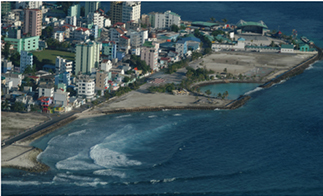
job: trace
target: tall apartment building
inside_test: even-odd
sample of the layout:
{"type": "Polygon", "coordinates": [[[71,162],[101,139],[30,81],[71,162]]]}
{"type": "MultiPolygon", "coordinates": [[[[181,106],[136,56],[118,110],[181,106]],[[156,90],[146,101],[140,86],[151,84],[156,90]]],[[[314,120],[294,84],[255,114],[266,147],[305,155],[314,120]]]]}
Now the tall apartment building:
{"type": "Polygon", "coordinates": [[[116,58],[117,48],[117,46],[115,42],[113,41],[103,41],[102,44],[102,55],[108,56],[108,60],[109,59],[111,60],[116,58]]]}
{"type": "Polygon", "coordinates": [[[77,16],[68,16],[65,18],[65,22],[71,25],[76,26],[77,26],[77,16]]]}
{"type": "Polygon", "coordinates": [[[42,5],[42,1],[29,1],[28,4],[29,9],[41,9],[42,5]]]}
{"type": "Polygon", "coordinates": [[[68,16],[72,17],[75,16],[78,18],[80,17],[80,6],[81,8],[80,4],[76,4],[74,5],[69,7],[68,12],[68,16]]]}
{"type": "Polygon", "coordinates": [[[55,66],[56,74],[61,74],[67,72],[71,73],[72,71],[72,66],[73,62],[60,57],[61,56],[57,56],[55,63],[55,66]]]}
{"type": "Polygon", "coordinates": [[[111,23],[112,25],[118,22],[122,22],[122,13],[123,9],[122,8],[123,2],[121,1],[115,1],[110,3],[110,11],[111,23]]]}
{"type": "Polygon", "coordinates": [[[24,29],[24,33],[30,33],[31,36],[40,36],[42,33],[42,11],[38,9],[26,9],[25,12],[25,18],[24,29]]]}
{"type": "Polygon", "coordinates": [[[33,54],[31,53],[26,52],[28,51],[23,51],[22,49],[20,59],[20,73],[24,73],[24,72],[28,65],[33,66],[33,54]]]}
{"type": "Polygon", "coordinates": [[[159,43],[155,42],[150,42],[146,41],[141,49],[141,60],[143,60],[149,65],[152,70],[158,70],[158,57],[159,43]]]}
{"type": "Polygon", "coordinates": [[[108,82],[109,78],[109,73],[106,72],[102,70],[101,71],[97,71],[96,74],[96,78],[95,89],[98,90],[104,90],[108,89],[109,86],[108,82]]]}
{"type": "Polygon", "coordinates": [[[97,42],[91,42],[83,44],[78,44],[76,47],[75,66],[75,74],[84,73],[90,73],[92,68],[98,67],[99,64],[100,48],[101,43],[97,42]]]}
{"type": "Polygon", "coordinates": [[[3,14],[7,13],[11,11],[11,2],[9,1],[2,1],[1,4],[1,15],[5,15],[3,14]]]}
{"type": "Polygon", "coordinates": [[[85,4],[85,16],[87,16],[90,12],[94,12],[99,9],[100,3],[99,1],[86,1],[85,4]]]}
{"type": "Polygon", "coordinates": [[[28,37],[19,39],[9,38],[4,38],[4,41],[7,42],[7,41],[11,43],[14,47],[14,51],[15,50],[20,53],[21,53],[22,50],[28,51],[37,50],[39,47],[39,36],[35,36],[33,37],[28,37]]]}
{"type": "Polygon", "coordinates": [[[104,19],[105,19],[103,15],[102,17],[100,13],[98,13],[90,12],[88,15],[88,23],[93,23],[93,25],[97,25],[99,29],[103,28],[104,26],[104,19]]]}
{"type": "MultiPolygon", "coordinates": [[[[167,11],[163,13],[157,13],[155,12],[149,13],[149,20],[148,24],[152,25],[151,26],[151,27],[160,29],[169,28],[174,24],[178,26],[180,26],[181,18],[178,14],[175,13],[168,10],[169,11],[167,11]]],[[[146,17],[145,20],[147,20],[146,17]]],[[[147,24],[147,21],[146,22],[147,24]]]]}
{"type": "Polygon", "coordinates": [[[125,23],[129,21],[133,20],[137,22],[139,22],[140,17],[141,13],[141,2],[139,1],[124,1],[122,5],[122,22],[125,23]]]}

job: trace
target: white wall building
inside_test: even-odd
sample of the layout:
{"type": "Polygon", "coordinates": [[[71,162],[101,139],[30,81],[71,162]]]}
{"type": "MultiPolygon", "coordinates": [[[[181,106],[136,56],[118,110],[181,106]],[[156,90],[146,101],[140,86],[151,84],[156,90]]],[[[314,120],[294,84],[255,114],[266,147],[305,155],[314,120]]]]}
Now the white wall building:
{"type": "Polygon", "coordinates": [[[12,87],[18,88],[18,86],[21,86],[22,81],[23,77],[22,74],[18,73],[20,74],[16,73],[4,73],[6,74],[1,74],[5,76],[6,80],[6,82],[12,81],[12,87]]]}
{"type": "Polygon", "coordinates": [[[181,18],[178,14],[175,13],[170,11],[169,9],[168,11],[167,11],[164,13],[165,17],[165,26],[166,28],[170,28],[173,24],[177,26],[180,26],[181,18]]]}
{"type": "Polygon", "coordinates": [[[104,18],[103,25],[105,27],[110,27],[111,25],[111,20],[108,18],[104,18]]]}
{"type": "Polygon", "coordinates": [[[28,53],[28,52],[23,50],[21,51],[20,62],[20,73],[24,73],[24,72],[28,65],[31,65],[29,66],[33,67],[33,55],[32,53],[28,53]]]}
{"type": "Polygon", "coordinates": [[[62,107],[66,107],[68,105],[69,95],[70,93],[69,92],[65,92],[60,89],[57,89],[55,93],[54,94],[54,104],[58,105],[62,105],[62,107]]]}
{"type": "Polygon", "coordinates": [[[101,63],[101,70],[106,71],[104,72],[109,72],[110,70],[111,68],[112,70],[112,62],[109,60],[103,60],[101,63]]]}
{"type": "Polygon", "coordinates": [[[137,22],[139,22],[139,21],[141,14],[141,2],[139,1],[124,1],[122,5],[122,22],[125,23],[129,21],[133,20],[137,22]]]}
{"type": "Polygon", "coordinates": [[[56,74],[61,74],[67,72],[71,73],[72,71],[72,66],[73,62],[60,57],[61,56],[57,56],[56,60],[55,65],[56,74]]]}
{"type": "Polygon", "coordinates": [[[29,7],[29,9],[41,9],[42,5],[42,1],[29,1],[28,5],[29,7]]]}
{"type": "Polygon", "coordinates": [[[64,31],[55,31],[57,32],[53,33],[53,38],[60,42],[63,42],[64,41],[65,33],[64,31]]]}
{"type": "Polygon", "coordinates": [[[67,23],[74,26],[77,26],[77,17],[75,16],[66,16],[65,21],[67,23]]]}
{"type": "Polygon", "coordinates": [[[101,14],[96,12],[90,12],[87,17],[88,19],[88,23],[92,23],[93,21],[93,25],[97,25],[99,29],[103,28],[104,26],[104,18],[105,20],[104,16],[101,16],[101,14]]]}
{"type": "Polygon", "coordinates": [[[92,99],[94,97],[95,93],[95,84],[94,79],[92,79],[87,75],[80,75],[77,81],[77,86],[78,94],[79,96],[83,96],[87,99],[92,99]]]}
{"type": "Polygon", "coordinates": [[[48,97],[53,97],[54,95],[54,86],[52,85],[40,85],[38,89],[39,95],[38,97],[43,97],[41,96],[48,97]]]}

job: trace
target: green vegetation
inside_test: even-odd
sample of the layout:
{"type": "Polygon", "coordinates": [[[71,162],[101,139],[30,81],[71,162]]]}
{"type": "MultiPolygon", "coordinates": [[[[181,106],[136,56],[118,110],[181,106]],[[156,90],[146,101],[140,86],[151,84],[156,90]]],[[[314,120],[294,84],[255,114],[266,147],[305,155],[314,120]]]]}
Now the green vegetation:
{"type": "Polygon", "coordinates": [[[179,69],[185,67],[187,67],[189,63],[189,59],[185,59],[183,60],[182,60],[171,65],[169,65],[166,71],[166,73],[171,74],[175,72],[179,69]]]}
{"type": "Polygon", "coordinates": [[[56,58],[58,56],[59,56],[68,60],[73,61],[75,60],[75,53],[63,51],[55,50],[46,50],[45,48],[45,50],[37,52],[33,52],[33,55],[37,57],[37,58],[41,63],[44,60],[48,59],[48,61],[46,61],[46,63],[51,64],[55,64],[56,58]]]}
{"type": "Polygon", "coordinates": [[[21,102],[16,101],[13,105],[12,110],[16,112],[21,112],[26,111],[26,108],[25,108],[23,103],[21,102]]]}
{"type": "Polygon", "coordinates": [[[170,83],[172,84],[167,84],[159,86],[153,86],[149,87],[148,91],[149,90],[152,93],[158,92],[161,93],[170,92],[171,94],[172,90],[178,89],[177,88],[174,83],[170,83]]]}
{"type": "Polygon", "coordinates": [[[145,81],[142,79],[140,79],[136,81],[132,83],[131,83],[126,87],[121,87],[116,91],[110,92],[109,94],[109,91],[105,91],[104,97],[107,99],[117,96],[120,96],[133,90],[139,89],[139,87],[143,84],[145,84],[145,81]]]}
{"type": "Polygon", "coordinates": [[[129,65],[133,68],[137,67],[139,71],[140,70],[143,70],[143,74],[147,74],[146,73],[151,71],[151,70],[150,66],[147,65],[145,61],[141,60],[139,56],[133,55],[132,54],[130,60],[127,60],[126,62],[131,64],[129,65]]]}
{"type": "Polygon", "coordinates": [[[209,89],[204,92],[208,95],[211,95],[212,93],[209,89]]]}

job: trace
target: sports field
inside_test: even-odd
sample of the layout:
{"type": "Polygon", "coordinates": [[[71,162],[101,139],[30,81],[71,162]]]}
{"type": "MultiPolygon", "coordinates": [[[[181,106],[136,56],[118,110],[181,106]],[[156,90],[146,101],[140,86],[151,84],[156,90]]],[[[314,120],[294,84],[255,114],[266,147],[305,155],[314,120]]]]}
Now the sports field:
{"type": "Polygon", "coordinates": [[[33,52],[33,55],[35,55],[41,63],[43,59],[47,59],[49,60],[48,64],[55,64],[56,58],[58,56],[62,57],[63,58],[72,61],[76,60],[75,59],[75,53],[68,52],[64,51],[54,50],[46,50],[46,49],[42,51],[33,52]]]}

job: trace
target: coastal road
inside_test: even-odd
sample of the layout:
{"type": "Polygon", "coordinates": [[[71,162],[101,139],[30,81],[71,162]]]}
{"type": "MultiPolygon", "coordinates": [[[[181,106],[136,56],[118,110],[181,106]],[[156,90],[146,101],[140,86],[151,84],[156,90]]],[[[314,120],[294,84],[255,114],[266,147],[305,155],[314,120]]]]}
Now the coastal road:
{"type": "Polygon", "coordinates": [[[13,137],[8,140],[2,142],[2,144],[1,148],[5,148],[5,147],[10,145],[15,142],[31,135],[39,131],[56,123],[73,115],[77,113],[83,112],[82,111],[82,109],[78,109],[80,110],[71,111],[67,113],[63,114],[60,115],[60,116],[52,118],[51,120],[45,123],[31,129],[27,131],[13,137]]]}

